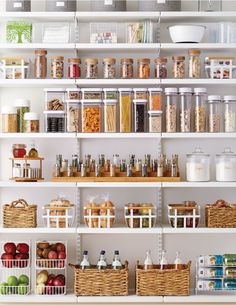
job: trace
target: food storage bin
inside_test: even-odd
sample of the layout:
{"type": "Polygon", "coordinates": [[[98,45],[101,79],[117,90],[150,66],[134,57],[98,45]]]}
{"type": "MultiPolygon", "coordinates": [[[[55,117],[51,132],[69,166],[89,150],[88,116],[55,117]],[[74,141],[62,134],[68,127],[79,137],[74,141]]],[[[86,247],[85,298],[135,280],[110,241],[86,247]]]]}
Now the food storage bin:
{"type": "Polygon", "coordinates": [[[120,61],[120,78],[125,79],[132,79],[134,76],[133,63],[133,59],[131,58],[122,58],[120,61]]]}
{"type": "Polygon", "coordinates": [[[118,119],[117,121],[118,107],[118,100],[116,99],[107,99],[103,101],[104,103],[104,132],[117,132],[117,125],[118,119]]]}
{"type": "Polygon", "coordinates": [[[159,29],[157,29],[157,32],[154,36],[154,30],[155,24],[154,26],[154,21],[148,20],[144,20],[146,21],[134,22],[136,21],[130,22],[129,21],[126,25],[126,42],[129,43],[133,44],[142,43],[153,43],[157,41],[159,41],[159,35],[160,37],[159,29]]]}
{"type": "Polygon", "coordinates": [[[61,88],[46,88],[45,90],[44,88],[45,102],[45,110],[52,111],[60,111],[64,110],[65,93],[65,89],[61,88]]]}
{"type": "Polygon", "coordinates": [[[24,115],[25,113],[30,111],[30,101],[26,99],[17,99],[15,102],[15,107],[17,110],[17,131],[23,133],[21,132],[25,132],[25,127],[24,115]]]}
{"type": "Polygon", "coordinates": [[[180,132],[191,132],[192,110],[192,89],[190,88],[179,88],[180,102],[180,132]]]}
{"type": "Polygon", "coordinates": [[[101,88],[82,88],[81,91],[82,95],[82,99],[85,100],[101,100],[103,97],[103,89],[101,88]]]}
{"type": "Polygon", "coordinates": [[[146,88],[133,88],[133,95],[134,99],[143,99],[148,100],[148,93],[146,88]]]}
{"type": "Polygon", "coordinates": [[[209,128],[209,132],[216,133],[216,132],[220,132],[222,127],[222,109],[221,98],[220,96],[210,95],[212,96],[208,96],[209,118],[208,117],[209,128]]]}
{"type": "Polygon", "coordinates": [[[191,154],[187,154],[186,169],[186,177],[187,181],[192,182],[205,182],[210,181],[210,155],[202,152],[201,148],[196,148],[194,152],[191,154]]]}
{"type": "Polygon", "coordinates": [[[202,133],[207,131],[207,92],[206,88],[194,88],[194,131],[202,133]]]}
{"type": "Polygon", "coordinates": [[[198,10],[201,11],[205,11],[209,12],[214,11],[222,11],[222,0],[198,0],[198,10]]]}
{"type": "Polygon", "coordinates": [[[173,78],[178,79],[183,79],[185,76],[185,57],[183,56],[174,56],[172,57],[173,63],[173,67],[172,72],[173,78]]]}
{"type": "Polygon", "coordinates": [[[111,228],[113,225],[115,221],[115,208],[112,204],[112,206],[103,206],[101,205],[92,207],[88,205],[84,207],[84,221],[86,225],[90,228],[111,228]]]}
{"type": "Polygon", "coordinates": [[[189,78],[195,78],[199,79],[201,76],[201,60],[200,56],[201,52],[200,50],[191,49],[193,50],[189,50],[189,68],[188,70],[189,74],[189,78]]]}
{"type": "Polygon", "coordinates": [[[162,79],[168,78],[167,77],[167,62],[168,62],[167,58],[156,58],[155,61],[155,78],[162,79]]]}
{"type": "Polygon", "coordinates": [[[39,114],[34,112],[26,112],[24,115],[24,132],[29,133],[38,133],[40,131],[40,127],[39,114]]]}
{"type": "Polygon", "coordinates": [[[29,61],[28,61],[23,58],[19,57],[5,57],[0,60],[0,77],[3,79],[24,79],[28,78],[29,74],[30,66],[29,61]]]}
{"type": "Polygon", "coordinates": [[[91,6],[91,11],[126,11],[126,0],[99,0],[93,1],[95,0],[90,0],[91,6]]]}
{"type": "Polygon", "coordinates": [[[146,79],[150,78],[150,59],[148,58],[142,58],[137,60],[138,66],[138,78],[142,79],[146,79]]]}
{"type": "Polygon", "coordinates": [[[62,56],[56,56],[51,59],[51,77],[54,79],[62,79],[64,76],[64,57],[62,56]]]}
{"type": "Polygon", "coordinates": [[[180,11],[181,9],[181,0],[139,0],[139,10],[142,11],[180,11]]]}
{"type": "Polygon", "coordinates": [[[82,132],[102,132],[102,100],[81,100],[82,108],[82,132]]]}
{"type": "Polygon", "coordinates": [[[126,205],[125,206],[124,210],[125,214],[125,220],[128,227],[133,228],[151,228],[155,226],[156,222],[156,216],[157,218],[156,211],[156,207],[152,204],[151,203],[143,204],[130,203],[126,205]]]}
{"type": "Polygon", "coordinates": [[[205,69],[207,78],[216,79],[231,79],[236,76],[235,75],[235,71],[236,67],[234,63],[235,58],[233,57],[206,57],[205,60],[205,69]]]}
{"type": "Polygon", "coordinates": [[[113,22],[109,22],[105,23],[98,22],[96,23],[90,23],[90,43],[117,43],[118,38],[117,29],[117,23],[113,22]]]}
{"type": "Polygon", "coordinates": [[[147,130],[147,121],[148,107],[148,103],[146,99],[134,99],[133,102],[133,127],[134,132],[146,132],[147,130]]]}
{"type": "Polygon", "coordinates": [[[153,132],[161,133],[162,131],[162,111],[148,111],[149,117],[149,132],[153,132]]]}
{"type": "Polygon", "coordinates": [[[160,111],[162,108],[162,88],[150,88],[148,89],[149,97],[149,110],[152,111],[160,111]]]}
{"type": "Polygon", "coordinates": [[[46,11],[53,12],[76,12],[76,0],[47,0],[46,3],[46,11]]]}
{"type": "Polygon", "coordinates": [[[7,106],[3,106],[2,109],[1,114],[2,128],[2,132],[5,133],[16,133],[17,131],[17,110],[15,107],[7,106]]]}
{"type": "Polygon", "coordinates": [[[72,99],[70,100],[66,100],[66,104],[67,120],[66,119],[67,125],[67,132],[81,132],[81,124],[82,126],[81,120],[82,122],[81,115],[81,105],[79,100],[76,100],[72,99]]]}
{"type": "Polygon", "coordinates": [[[236,132],[236,96],[224,96],[224,131],[227,132],[236,132]]]}
{"type": "Polygon", "coordinates": [[[110,100],[110,99],[112,100],[117,99],[118,101],[118,92],[116,88],[104,88],[103,91],[103,99],[105,99],[106,101],[106,99],[110,100]]]}
{"type": "Polygon", "coordinates": [[[132,130],[132,89],[128,88],[120,88],[122,89],[118,89],[119,93],[119,97],[120,115],[120,132],[124,132],[124,133],[133,131],[132,130]]]}
{"type": "Polygon", "coordinates": [[[177,132],[177,91],[178,93],[177,88],[165,88],[166,104],[165,110],[165,114],[166,132],[171,132],[169,133],[177,132]]]}
{"type": "Polygon", "coordinates": [[[98,78],[98,60],[95,58],[89,58],[85,59],[86,72],[86,76],[84,76],[88,79],[94,79],[98,78]]]}
{"type": "Polygon", "coordinates": [[[224,181],[228,182],[232,181],[236,181],[236,154],[232,152],[230,148],[226,148],[223,153],[219,154],[216,155],[216,160],[215,158],[216,164],[216,181],[224,181]]]}
{"type": "Polygon", "coordinates": [[[81,98],[81,89],[77,88],[70,88],[66,89],[66,99],[75,100],[80,100],[81,98]]]}
{"type": "Polygon", "coordinates": [[[23,12],[30,12],[31,10],[31,0],[6,0],[6,11],[9,12],[16,12],[18,11],[23,12]]]}
{"type": "Polygon", "coordinates": [[[71,79],[77,79],[81,77],[81,70],[80,66],[81,62],[80,58],[69,58],[68,61],[68,78],[71,79]]]}
{"type": "Polygon", "coordinates": [[[45,132],[63,133],[66,132],[66,115],[65,111],[44,111],[44,128],[45,132]]]}
{"type": "Polygon", "coordinates": [[[112,79],[116,78],[116,59],[114,58],[104,58],[103,61],[103,78],[108,79],[112,79]]]}
{"type": "Polygon", "coordinates": [[[45,79],[47,76],[47,59],[46,54],[47,56],[47,50],[35,50],[35,55],[34,72],[34,77],[37,79],[45,79]]]}
{"type": "Polygon", "coordinates": [[[179,204],[169,204],[168,207],[168,217],[170,225],[175,228],[195,228],[198,226],[200,218],[200,206],[197,205],[196,202],[192,201],[186,201],[186,202],[179,204]]]}

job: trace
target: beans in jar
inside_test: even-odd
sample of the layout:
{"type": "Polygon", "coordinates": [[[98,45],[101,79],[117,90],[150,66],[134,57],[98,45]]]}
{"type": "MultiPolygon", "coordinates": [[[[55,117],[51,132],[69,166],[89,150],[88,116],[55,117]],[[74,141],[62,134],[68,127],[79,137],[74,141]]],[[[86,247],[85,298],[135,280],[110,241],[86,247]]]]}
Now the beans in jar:
{"type": "Polygon", "coordinates": [[[120,60],[120,77],[123,79],[130,79],[134,77],[133,64],[133,59],[129,58],[124,58],[120,60]]]}
{"type": "Polygon", "coordinates": [[[138,78],[142,79],[146,79],[150,78],[150,59],[146,58],[141,58],[143,59],[138,59],[138,78]]]}
{"type": "Polygon", "coordinates": [[[104,58],[103,61],[103,77],[106,79],[114,79],[116,76],[116,59],[114,58],[104,58]]]}
{"type": "Polygon", "coordinates": [[[55,79],[60,79],[64,77],[64,57],[60,56],[56,57],[54,57],[52,58],[51,67],[51,77],[55,79]]]}
{"type": "Polygon", "coordinates": [[[155,61],[155,78],[162,79],[167,78],[167,58],[156,58],[155,61]]]}
{"type": "Polygon", "coordinates": [[[95,58],[88,58],[85,60],[86,66],[86,78],[89,79],[94,79],[98,78],[98,60],[95,58]]]}

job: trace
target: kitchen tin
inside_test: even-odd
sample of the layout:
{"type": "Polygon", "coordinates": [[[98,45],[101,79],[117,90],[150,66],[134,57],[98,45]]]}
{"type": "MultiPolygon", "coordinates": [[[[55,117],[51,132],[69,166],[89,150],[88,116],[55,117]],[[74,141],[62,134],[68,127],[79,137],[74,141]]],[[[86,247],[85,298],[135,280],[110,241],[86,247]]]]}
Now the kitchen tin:
{"type": "Polygon", "coordinates": [[[139,0],[139,10],[142,11],[180,11],[181,9],[181,0],[139,0]]]}
{"type": "Polygon", "coordinates": [[[23,12],[30,12],[31,10],[31,0],[6,0],[6,11],[9,12],[18,12],[16,11],[23,12]]]}
{"type": "Polygon", "coordinates": [[[47,0],[46,3],[46,11],[55,12],[71,12],[76,11],[76,0],[47,0]]]}
{"type": "Polygon", "coordinates": [[[91,11],[126,11],[126,0],[90,0],[91,7],[91,11]]]}

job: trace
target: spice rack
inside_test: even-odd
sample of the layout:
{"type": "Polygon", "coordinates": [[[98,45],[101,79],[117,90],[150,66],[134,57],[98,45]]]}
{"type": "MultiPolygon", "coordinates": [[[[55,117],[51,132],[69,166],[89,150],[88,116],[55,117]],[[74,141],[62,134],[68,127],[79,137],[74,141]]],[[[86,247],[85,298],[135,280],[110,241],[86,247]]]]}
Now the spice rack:
{"type": "Polygon", "coordinates": [[[32,158],[26,157],[22,157],[24,158],[9,158],[12,162],[12,178],[9,179],[18,182],[35,182],[44,180],[44,178],[42,178],[42,163],[44,159],[45,158],[38,157],[32,158]],[[32,168],[28,167],[28,163],[26,162],[35,162],[33,161],[39,162],[39,168],[32,168]],[[19,173],[18,177],[16,177],[14,169],[16,169],[19,173]],[[16,162],[22,162],[23,161],[22,167],[19,163],[16,162]],[[16,168],[16,164],[18,164],[17,166],[16,168]]]}

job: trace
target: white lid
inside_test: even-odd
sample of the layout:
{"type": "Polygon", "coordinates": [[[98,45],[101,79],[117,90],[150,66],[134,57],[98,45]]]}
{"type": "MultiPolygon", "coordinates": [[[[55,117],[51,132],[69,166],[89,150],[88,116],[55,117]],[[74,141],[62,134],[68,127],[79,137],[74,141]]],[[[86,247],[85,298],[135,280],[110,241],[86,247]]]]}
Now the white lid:
{"type": "Polygon", "coordinates": [[[81,103],[102,103],[102,100],[100,99],[83,99],[82,98],[81,103]]]}
{"type": "Polygon", "coordinates": [[[209,103],[211,101],[221,101],[221,96],[217,95],[209,95],[208,98],[209,103]]]}
{"type": "Polygon", "coordinates": [[[44,92],[65,92],[65,89],[63,88],[44,88],[44,92]]]}
{"type": "Polygon", "coordinates": [[[134,90],[131,88],[118,88],[119,93],[120,92],[124,91],[125,92],[131,92],[134,90]]]}
{"type": "Polygon", "coordinates": [[[80,103],[80,100],[76,99],[69,99],[65,100],[65,103],[80,103]]]}
{"type": "Polygon", "coordinates": [[[102,101],[105,103],[110,103],[110,104],[114,103],[114,104],[118,102],[118,100],[116,99],[107,99],[102,101]]]}
{"type": "Polygon", "coordinates": [[[75,92],[79,92],[82,90],[79,88],[68,88],[67,87],[66,92],[77,91],[75,92]]]}
{"type": "Polygon", "coordinates": [[[202,156],[207,157],[211,156],[209,154],[205,154],[200,147],[196,147],[198,148],[195,148],[194,152],[190,153],[192,154],[187,154],[187,157],[195,157],[202,156]]]}
{"type": "Polygon", "coordinates": [[[30,107],[30,100],[24,99],[16,99],[14,105],[15,103],[15,107],[30,107]]]}
{"type": "Polygon", "coordinates": [[[152,91],[156,92],[154,91],[161,92],[164,90],[162,88],[148,88],[149,93],[150,92],[154,92],[152,91]]]}
{"type": "Polygon", "coordinates": [[[139,91],[143,91],[147,92],[147,88],[133,88],[133,90],[134,92],[139,91]]]}
{"type": "Polygon", "coordinates": [[[179,87],[179,92],[180,94],[185,93],[193,94],[192,93],[192,88],[184,87],[180,88],[179,87]]]}
{"type": "Polygon", "coordinates": [[[91,92],[89,91],[94,92],[101,92],[104,90],[101,88],[82,88],[81,91],[84,92],[91,92]]]}
{"type": "Polygon", "coordinates": [[[203,93],[207,93],[207,89],[205,88],[194,88],[193,92],[194,90],[194,94],[203,93]]]}
{"type": "Polygon", "coordinates": [[[5,114],[17,114],[17,110],[16,107],[10,106],[3,106],[2,108],[2,112],[0,113],[5,114]]]}
{"type": "Polygon", "coordinates": [[[39,120],[39,114],[34,112],[26,112],[24,115],[24,120],[39,120]]]}
{"type": "Polygon", "coordinates": [[[147,103],[147,99],[133,99],[133,103],[147,103]]]}
{"type": "Polygon", "coordinates": [[[171,93],[177,94],[178,92],[177,88],[165,88],[165,92],[166,94],[171,93]]]}
{"type": "Polygon", "coordinates": [[[224,96],[224,99],[222,99],[226,102],[227,101],[236,101],[236,96],[224,96]]]}
{"type": "Polygon", "coordinates": [[[116,88],[103,88],[104,93],[105,92],[110,91],[108,92],[112,91],[116,91],[116,93],[118,89],[116,88]]]}
{"type": "Polygon", "coordinates": [[[155,114],[153,115],[157,114],[161,114],[164,112],[160,110],[155,110],[157,111],[148,111],[149,116],[150,115],[152,115],[155,114]]]}
{"type": "Polygon", "coordinates": [[[45,111],[42,113],[47,114],[52,114],[59,115],[62,114],[60,115],[65,114],[65,111],[59,111],[52,110],[48,111],[45,111]]]}

